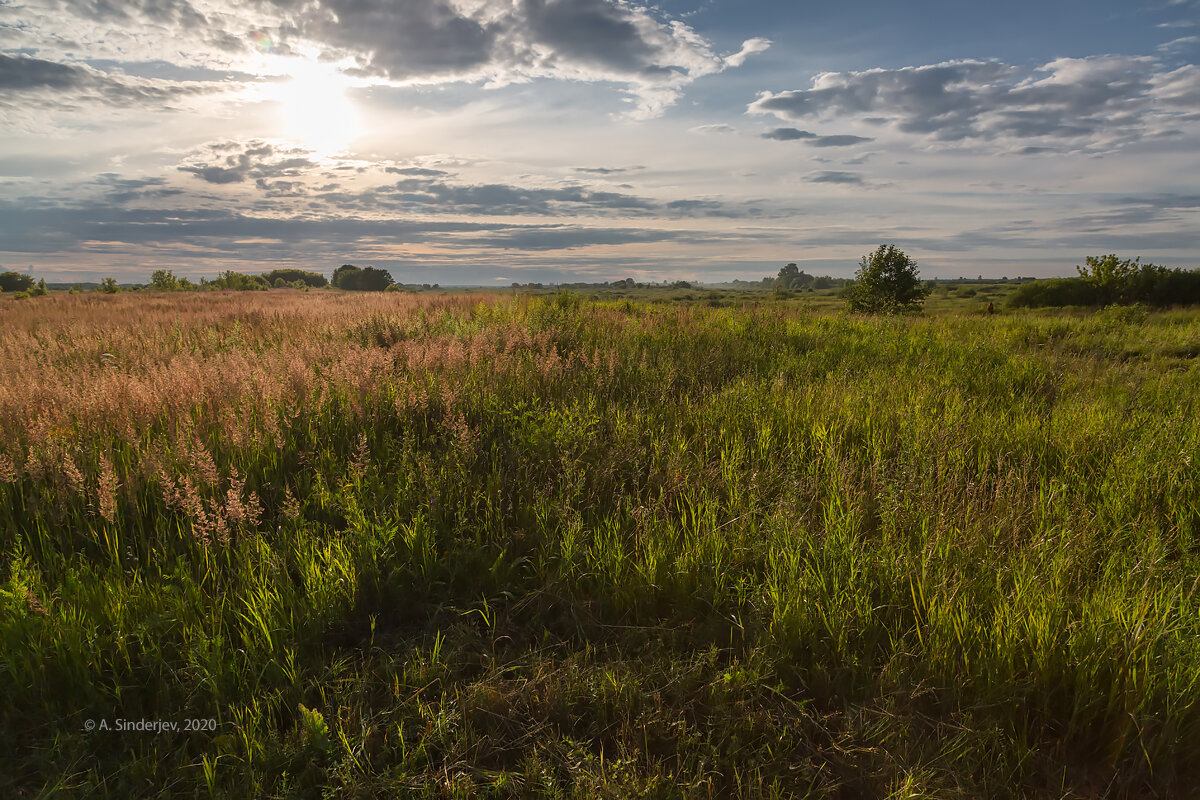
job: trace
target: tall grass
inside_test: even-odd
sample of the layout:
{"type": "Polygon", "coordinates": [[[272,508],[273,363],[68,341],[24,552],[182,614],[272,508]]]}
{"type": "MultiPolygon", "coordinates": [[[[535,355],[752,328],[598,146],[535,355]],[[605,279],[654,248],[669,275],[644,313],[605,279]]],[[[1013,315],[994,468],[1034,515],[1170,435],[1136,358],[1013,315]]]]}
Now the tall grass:
{"type": "Polygon", "coordinates": [[[94,796],[654,796],[1183,796],[1200,782],[1198,527],[1200,520],[1200,315],[1186,312],[968,316],[879,320],[810,312],[781,304],[741,308],[487,296],[270,294],[59,296],[0,306],[0,793],[94,796]],[[216,731],[159,734],[85,731],[86,720],[216,718],[216,731]]]}

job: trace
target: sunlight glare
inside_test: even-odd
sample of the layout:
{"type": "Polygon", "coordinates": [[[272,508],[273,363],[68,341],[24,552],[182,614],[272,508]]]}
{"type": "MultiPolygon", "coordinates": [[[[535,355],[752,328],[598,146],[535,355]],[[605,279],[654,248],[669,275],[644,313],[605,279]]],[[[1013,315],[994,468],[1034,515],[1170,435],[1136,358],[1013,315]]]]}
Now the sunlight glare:
{"type": "Polygon", "coordinates": [[[306,60],[289,65],[288,73],[292,78],[281,85],[278,96],[285,135],[322,155],[331,155],[345,149],[361,132],[361,120],[357,110],[345,93],[351,83],[332,65],[306,60]]]}

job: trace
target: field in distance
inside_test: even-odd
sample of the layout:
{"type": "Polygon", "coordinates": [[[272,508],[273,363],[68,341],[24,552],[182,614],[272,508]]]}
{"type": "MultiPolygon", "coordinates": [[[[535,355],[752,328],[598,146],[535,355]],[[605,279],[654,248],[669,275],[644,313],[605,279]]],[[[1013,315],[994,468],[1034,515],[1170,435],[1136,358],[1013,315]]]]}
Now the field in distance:
{"type": "Polygon", "coordinates": [[[1200,311],[984,312],[1008,287],[934,290],[926,315],[874,319],[845,314],[834,294],[652,289],[620,296],[542,293],[153,292],[51,295],[0,304],[0,796],[788,797],[1182,797],[1200,783],[1200,407],[1200,311]]]}

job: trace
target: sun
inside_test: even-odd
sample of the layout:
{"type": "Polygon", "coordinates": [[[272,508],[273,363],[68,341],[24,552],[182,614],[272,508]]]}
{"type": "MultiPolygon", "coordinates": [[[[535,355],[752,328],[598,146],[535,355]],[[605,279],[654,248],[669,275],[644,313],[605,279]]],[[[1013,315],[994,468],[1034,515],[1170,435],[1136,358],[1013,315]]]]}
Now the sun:
{"type": "Polygon", "coordinates": [[[285,136],[322,155],[333,155],[343,150],[361,134],[361,117],[346,92],[351,83],[334,65],[308,60],[291,63],[287,71],[289,78],[280,85],[276,96],[280,111],[280,120],[285,136]]]}

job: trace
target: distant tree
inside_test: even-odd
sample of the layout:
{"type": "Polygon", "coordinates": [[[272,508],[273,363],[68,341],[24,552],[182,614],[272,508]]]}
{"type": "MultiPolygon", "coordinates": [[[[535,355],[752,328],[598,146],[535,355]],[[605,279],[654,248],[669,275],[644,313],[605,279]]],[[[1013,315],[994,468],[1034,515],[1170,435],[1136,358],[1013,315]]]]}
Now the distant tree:
{"type": "Polygon", "coordinates": [[[774,282],[775,288],[784,291],[799,291],[812,287],[814,277],[799,269],[796,263],[787,263],[779,272],[774,282]]]}
{"type": "Polygon", "coordinates": [[[892,245],[880,245],[873,253],[863,256],[853,284],[844,294],[851,310],[869,313],[900,313],[920,310],[928,291],[920,282],[916,263],[903,252],[892,245]]]}
{"type": "Polygon", "coordinates": [[[114,294],[120,292],[121,290],[115,278],[109,277],[104,277],[95,291],[107,294],[114,294]]]}
{"type": "Polygon", "coordinates": [[[0,274],[0,290],[7,292],[27,291],[34,286],[34,282],[32,278],[25,274],[12,271],[8,271],[0,274]]]}
{"type": "Polygon", "coordinates": [[[263,276],[271,285],[278,285],[277,281],[282,280],[286,286],[293,286],[298,280],[311,287],[318,288],[326,286],[328,282],[326,278],[319,273],[291,268],[271,270],[263,276]]]}
{"type": "Polygon", "coordinates": [[[152,273],[150,288],[162,291],[176,291],[187,288],[195,288],[186,278],[182,279],[176,277],[171,270],[164,270],[160,269],[152,273]]]}
{"type": "Polygon", "coordinates": [[[1200,271],[1166,267],[1141,263],[1139,259],[1122,259],[1114,254],[1086,258],[1086,266],[1077,267],[1080,277],[1059,279],[1029,280],[1023,282],[1009,298],[1009,305],[1016,307],[1063,306],[1100,306],[1140,303],[1158,307],[1200,304],[1200,271]]]}
{"type": "Polygon", "coordinates": [[[818,276],[814,278],[812,288],[816,290],[822,290],[832,288],[834,284],[832,279],[827,276],[818,276]]]}
{"type": "Polygon", "coordinates": [[[349,264],[345,264],[335,269],[331,283],[336,287],[344,290],[359,291],[383,291],[394,282],[390,272],[372,267],[359,268],[349,264]]]}
{"type": "Polygon", "coordinates": [[[261,275],[249,275],[230,270],[227,270],[205,285],[209,288],[220,290],[257,291],[269,289],[267,281],[261,275]]]}
{"type": "Polygon", "coordinates": [[[37,284],[29,289],[28,292],[29,296],[44,296],[48,294],[44,278],[38,280],[37,284]]]}
{"type": "Polygon", "coordinates": [[[777,277],[775,281],[776,288],[787,290],[792,288],[792,284],[798,277],[800,272],[796,263],[789,263],[780,269],[777,277]]]}

